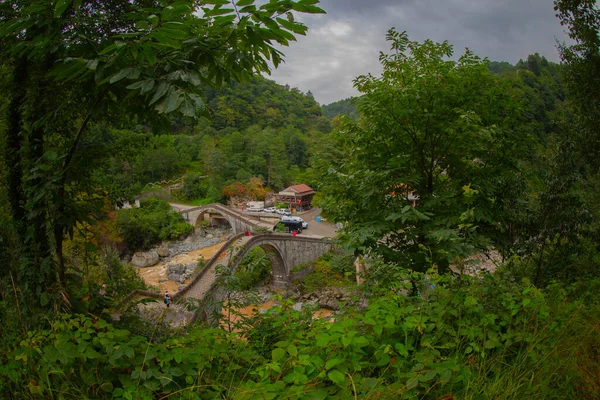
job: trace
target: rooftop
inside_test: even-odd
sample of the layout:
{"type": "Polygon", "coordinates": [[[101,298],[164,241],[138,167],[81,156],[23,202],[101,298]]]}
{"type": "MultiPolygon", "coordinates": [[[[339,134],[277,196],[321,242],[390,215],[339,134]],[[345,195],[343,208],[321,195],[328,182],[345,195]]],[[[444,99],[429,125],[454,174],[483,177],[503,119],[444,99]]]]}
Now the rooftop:
{"type": "Polygon", "coordinates": [[[293,185],[281,191],[284,192],[294,192],[298,194],[309,194],[314,193],[313,189],[307,185],[303,184],[299,184],[297,185],[293,185]]]}

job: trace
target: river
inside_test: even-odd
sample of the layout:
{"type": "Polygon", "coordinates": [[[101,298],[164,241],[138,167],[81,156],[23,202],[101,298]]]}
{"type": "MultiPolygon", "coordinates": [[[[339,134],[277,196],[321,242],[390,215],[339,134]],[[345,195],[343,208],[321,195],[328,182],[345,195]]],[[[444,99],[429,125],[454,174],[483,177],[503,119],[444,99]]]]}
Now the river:
{"type": "Polygon", "coordinates": [[[226,240],[217,244],[183,253],[177,255],[167,261],[162,261],[155,265],[150,267],[142,268],[138,269],[140,275],[147,285],[158,287],[161,293],[168,291],[171,293],[177,293],[179,286],[184,286],[188,284],[190,280],[186,280],[183,284],[178,282],[167,280],[167,276],[166,271],[167,265],[174,264],[187,264],[196,263],[201,256],[206,260],[208,260],[222,247],[226,240]]]}

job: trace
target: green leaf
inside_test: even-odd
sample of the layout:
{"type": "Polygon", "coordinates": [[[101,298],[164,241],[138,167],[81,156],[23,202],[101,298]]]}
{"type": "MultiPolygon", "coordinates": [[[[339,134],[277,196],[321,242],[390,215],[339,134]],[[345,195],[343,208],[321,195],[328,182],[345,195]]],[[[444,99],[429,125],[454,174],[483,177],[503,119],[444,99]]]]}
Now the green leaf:
{"type": "Polygon", "coordinates": [[[165,113],[169,113],[173,111],[178,108],[182,101],[183,100],[179,92],[180,91],[171,91],[165,100],[164,111],[165,113]]]}
{"type": "Polygon", "coordinates": [[[57,159],[58,157],[58,156],[57,152],[53,151],[48,151],[44,153],[43,156],[45,159],[52,160],[52,161],[57,159]]]}
{"type": "Polygon", "coordinates": [[[298,354],[298,351],[296,347],[297,346],[291,345],[287,347],[287,350],[290,355],[294,357],[298,354]]]}
{"type": "Polygon", "coordinates": [[[148,30],[150,29],[150,25],[148,22],[144,21],[137,21],[136,24],[135,24],[138,29],[144,30],[148,30]]]}
{"type": "Polygon", "coordinates": [[[254,3],[254,0],[240,0],[235,4],[240,7],[241,7],[250,5],[254,3]]]}
{"type": "Polygon", "coordinates": [[[345,378],[344,374],[337,370],[333,370],[328,373],[328,375],[329,379],[338,385],[344,387],[345,385],[345,378]]]}
{"type": "Polygon", "coordinates": [[[143,81],[143,85],[142,85],[140,93],[143,94],[145,94],[151,91],[154,86],[155,82],[154,80],[145,80],[147,81],[143,81]]]}
{"type": "Polygon", "coordinates": [[[186,98],[182,103],[179,109],[182,115],[189,117],[195,117],[196,113],[196,110],[189,98],[186,98]]]}
{"type": "Polygon", "coordinates": [[[142,46],[142,51],[144,55],[144,56],[149,63],[150,65],[154,65],[156,62],[156,55],[155,51],[150,44],[146,44],[142,46]]]}
{"type": "Polygon", "coordinates": [[[128,89],[133,90],[134,90],[142,88],[143,84],[144,86],[145,81],[137,81],[139,82],[135,82],[125,87],[128,89]]]}
{"type": "Polygon", "coordinates": [[[161,82],[158,86],[154,95],[149,104],[150,105],[151,105],[160,99],[167,91],[169,87],[169,85],[165,82],[161,82]]]}
{"type": "Polygon", "coordinates": [[[150,15],[148,18],[148,19],[152,25],[152,26],[156,27],[158,25],[159,21],[159,17],[155,15],[150,15]]]}
{"type": "Polygon", "coordinates": [[[95,71],[98,65],[99,61],[100,60],[88,60],[86,63],[87,68],[93,71],[95,71]]]}
{"type": "Polygon", "coordinates": [[[278,361],[282,359],[286,354],[286,352],[284,349],[280,348],[277,348],[272,351],[272,357],[273,361],[278,361]]]}
{"type": "Polygon", "coordinates": [[[338,365],[344,361],[343,359],[339,358],[334,358],[329,360],[328,360],[325,365],[325,369],[328,370],[329,370],[337,365],[338,365]]]}
{"type": "Polygon", "coordinates": [[[62,15],[67,9],[69,6],[71,2],[70,0],[58,0],[56,4],[55,10],[54,17],[58,17],[62,15]]]}
{"type": "Polygon", "coordinates": [[[117,82],[123,79],[128,76],[131,72],[131,68],[126,68],[124,69],[123,69],[116,74],[111,77],[109,82],[112,84],[117,82]]]}
{"type": "Polygon", "coordinates": [[[472,296],[467,296],[464,302],[464,304],[466,307],[470,307],[474,306],[478,304],[477,299],[472,296]]]}
{"type": "Polygon", "coordinates": [[[161,35],[161,33],[170,38],[177,39],[181,40],[187,38],[187,34],[184,30],[178,29],[159,28],[157,32],[161,35]]]}

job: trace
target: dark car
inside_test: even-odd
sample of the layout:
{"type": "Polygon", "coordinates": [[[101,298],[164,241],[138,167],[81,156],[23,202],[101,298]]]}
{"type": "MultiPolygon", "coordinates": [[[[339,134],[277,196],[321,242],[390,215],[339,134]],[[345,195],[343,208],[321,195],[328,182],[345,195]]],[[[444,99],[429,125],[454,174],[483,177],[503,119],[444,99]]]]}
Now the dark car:
{"type": "Polygon", "coordinates": [[[301,233],[303,228],[302,227],[302,222],[296,221],[280,221],[274,226],[273,231],[277,230],[278,227],[283,226],[287,227],[288,231],[290,233],[294,231],[298,233],[301,233]]]}

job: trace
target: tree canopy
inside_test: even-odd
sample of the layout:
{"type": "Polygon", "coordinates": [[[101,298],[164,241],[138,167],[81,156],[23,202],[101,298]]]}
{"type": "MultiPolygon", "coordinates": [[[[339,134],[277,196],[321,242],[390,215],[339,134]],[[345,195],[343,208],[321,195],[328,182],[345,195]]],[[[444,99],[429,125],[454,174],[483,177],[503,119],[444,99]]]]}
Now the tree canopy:
{"type": "Polygon", "coordinates": [[[518,130],[511,131],[519,119],[519,102],[514,93],[488,70],[487,62],[468,51],[456,61],[452,61],[453,48],[447,43],[419,42],[411,41],[406,34],[392,30],[386,35],[393,53],[380,56],[383,69],[382,77],[367,75],[358,77],[354,83],[363,96],[357,101],[361,119],[357,121],[347,119],[337,130],[338,143],[344,150],[333,166],[326,162],[326,180],[322,189],[330,196],[322,202],[325,211],[339,221],[347,221],[349,240],[361,253],[373,252],[420,270],[426,270],[432,263],[445,268],[457,255],[466,254],[485,240],[479,234],[478,225],[498,226],[499,221],[496,203],[506,195],[506,185],[517,179],[516,160],[526,146],[526,139],[518,130]],[[411,201],[418,198],[419,208],[411,207],[411,201]]]}

